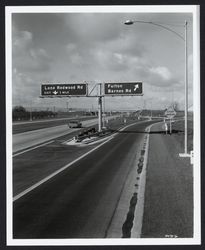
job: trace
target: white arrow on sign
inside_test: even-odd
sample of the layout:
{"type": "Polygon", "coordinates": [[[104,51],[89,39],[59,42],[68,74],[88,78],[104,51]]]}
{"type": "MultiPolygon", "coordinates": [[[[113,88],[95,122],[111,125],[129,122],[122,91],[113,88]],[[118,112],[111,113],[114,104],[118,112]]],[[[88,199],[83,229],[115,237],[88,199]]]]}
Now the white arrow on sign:
{"type": "Polygon", "coordinates": [[[139,84],[136,84],[134,90],[135,91],[139,88],[139,84]]]}
{"type": "Polygon", "coordinates": [[[59,93],[55,90],[55,91],[52,93],[56,95],[57,94],[59,93]]]}

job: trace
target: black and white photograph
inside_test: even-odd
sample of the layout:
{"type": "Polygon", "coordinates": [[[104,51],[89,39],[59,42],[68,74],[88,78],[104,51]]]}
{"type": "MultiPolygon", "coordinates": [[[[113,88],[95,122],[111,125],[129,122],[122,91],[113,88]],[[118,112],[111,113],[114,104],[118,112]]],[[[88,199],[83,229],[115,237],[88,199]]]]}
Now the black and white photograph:
{"type": "Polygon", "coordinates": [[[186,245],[201,244],[200,144],[200,36],[199,32],[200,8],[196,5],[155,5],[81,6],[6,6],[5,11],[6,39],[6,129],[7,245],[174,245],[186,245]]]}

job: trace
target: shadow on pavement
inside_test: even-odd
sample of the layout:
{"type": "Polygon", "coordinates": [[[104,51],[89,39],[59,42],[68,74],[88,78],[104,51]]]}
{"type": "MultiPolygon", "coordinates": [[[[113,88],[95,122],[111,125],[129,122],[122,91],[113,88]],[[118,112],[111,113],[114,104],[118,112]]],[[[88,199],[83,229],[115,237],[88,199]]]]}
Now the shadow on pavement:
{"type": "MultiPolygon", "coordinates": [[[[164,131],[150,131],[149,134],[166,134],[166,132],[164,131]]],[[[172,133],[173,134],[183,133],[185,131],[179,130],[174,130],[173,128],[172,133]]],[[[171,133],[169,131],[168,130],[167,134],[171,133]]]]}
{"type": "MultiPolygon", "coordinates": [[[[122,131],[116,130],[112,130],[110,131],[115,132],[123,134],[123,133],[126,134],[132,133],[137,134],[137,133],[150,134],[165,134],[167,133],[163,130],[164,131],[158,131],[160,130],[156,131],[149,131],[151,132],[143,131],[136,130],[130,131],[122,131]]],[[[185,131],[181,130],[174,130],[173,128],[172,133],[173,134],[183,133],[185,131]]],[[[168,133],[166,134],[169,134],[169,130],[168,133]]]]}

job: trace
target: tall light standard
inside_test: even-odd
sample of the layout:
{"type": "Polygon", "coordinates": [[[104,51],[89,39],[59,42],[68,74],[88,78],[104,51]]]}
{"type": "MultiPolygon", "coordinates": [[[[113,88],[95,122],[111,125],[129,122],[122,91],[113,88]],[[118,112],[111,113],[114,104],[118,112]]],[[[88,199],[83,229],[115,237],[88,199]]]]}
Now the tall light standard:
{"type": "Polygon", "coordinates": [[[184,33],[184,37],[180,35],[180,34],[173,30],[163,24],[159,23],[146,21],[134,20],[128,20],[123,24],[127,25],[131,25],[135,23],[142,23],[149,24],[153,25],[158,26],[169,31],[173,33],[183,40],[184,41],[185,51],[185,80],[184,78],[185,84],[185,99],[184,123],[184,128],[185,132],[184,139],[184,153],[180,154],[178,154],[182,157],[190,157],[190,154],[188,154],[187,147],[188,129],[188,89],[188,72],[187,53],[187,21],[185,21],[185,23],[183,26],[185,30],[184,33]]]}

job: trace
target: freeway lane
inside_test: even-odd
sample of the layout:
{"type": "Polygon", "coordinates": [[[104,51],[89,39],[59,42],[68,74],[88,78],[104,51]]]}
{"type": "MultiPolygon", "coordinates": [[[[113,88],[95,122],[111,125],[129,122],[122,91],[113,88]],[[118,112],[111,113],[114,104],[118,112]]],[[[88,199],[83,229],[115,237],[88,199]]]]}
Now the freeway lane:
{"type": "MultiPolygon", "coordinates": [[[[72,133],[72,132],[80,130],[80,129],[69,129],[67,123],[66,125],[62,125],[53,127],[46,128],[35,130],[29,131],[22,133],[14,134],[12,138],[13,140],[13,153],[26,149],[53,139],[64,135],[72,133]]],[[[96,119],[92,119],[90,120],[86,120],[82,122],[83,127],[87,127],[92,126],[96,124],[98,120],[96,119]]],[[[111,119],[114,117],[108,117],[105,119],[111,119]]]]}
{"type": "Polygon", "coordinates": [[[22,133],[24,132],[41,129],[51,127],[63,125],[68,124],[69,120],[82,120],[80,121],[89,120],[94,118],[96,117],[87,117],[83,116],[81,117],[63,118],[59,118],[47,120],[38,120],[22,122],[17,122],[13,123],[12,128],[13,135],[14,134],[22,133]]]}
{"type": "Polygon", "coordinates": [[[153,121],[148,121],[131,126],[98,149],[40,186],[24,196],[15,201],[13,205],[13,232],[14,238],[95,238],[105,238],[111,222],[127,177],[130,172],[136,164],[136,153],[139,148],[140,143],[144,137],[144,130],[153,121]]]}

